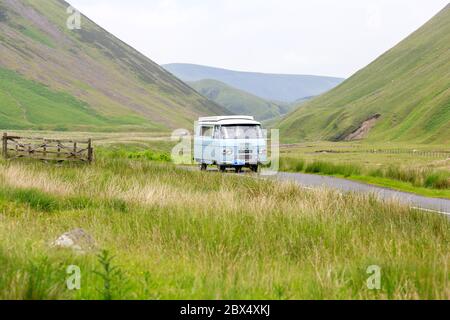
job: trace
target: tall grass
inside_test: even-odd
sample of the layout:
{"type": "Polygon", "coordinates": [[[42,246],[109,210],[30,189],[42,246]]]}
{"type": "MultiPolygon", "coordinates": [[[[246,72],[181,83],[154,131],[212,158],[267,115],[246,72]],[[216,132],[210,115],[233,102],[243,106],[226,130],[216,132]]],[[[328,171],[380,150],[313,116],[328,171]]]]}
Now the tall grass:
{"type": "Polygon", "coordinates": [[[397,166],[388,166],[381,168],[373,169],[350,163],[337,163],[315,160],[308,162],[302,159],[295,158],[283,157],[280,162],[280,166],[283,171],[311,173],[329,175],[337,175],[347,177],[364,175],[365,176],[386,178],[409,183],[417,187],[423,187],[433,189],[450,189],[450,172],[445,171],[420,168],[404,168],[397,166]]]}
{"type": "Polygon", "coordinates": [[[37,163],[0,163],[0,256],[0,298],[25,299],[330,299],[364,299],[368,298],[395,299],[448,299],[450,290],[449,268],[450,254],[450,221],[444,217],[423,213],[392,203],[382,203],[372,197],[347,194],[342,196],[327,190],[305,191],[292,184],[258,180],[234,175],[186,171],[165,163],[100,156],[92,166],[70,166],[55,167],[37,163]],[[49,247],[49,243],[63,233],[81,227],[94,237],[100,251],[107,250],[108,255],[91,252],[82,255],[49,247]],[[78,265],[82,271],[81,291],[69,291],[65,286],[67,265],[78,265]],[[373,292],[366,287],[367,267],[378,264],[382,269],[382,290],[373,292]],[[11,172],[18,172],[27,182],[20,182],[10,179],[11,172]],[[48,190],[64,190],[61,194],[48,190]]]}
{"type": "Polygon", "coordinates": [[[369,172],[369,176],[388,178],[404,182],[408,182],[415,186],[420,187],[424,187],[432,189],[450,189],[450,172],[431,170],[432,169],[414,168],[402,168],[394,166],[389,166],[384,169],[373,170],[369,172]]]}
{"type": "Polygon", "coordinates": [[[347,177],[354,175],[358,175],[361,173],[361,169],[357,166],[349,164],[334,164],[326,162],[320,161],[315,161],[305,166],[305,172],[310,173],[321,173],[329,175],[337,174],[347,177]]]}
{"type": "Polygon", "coordinates": [[[353,164],[335,164],[330,162],[322,161],[315,160],[310,162],[306,162],[305,160],[294,158],[285,158],[283,157],[280,162],[281,169],[285,171],[301,172],[330,175],[341,175],[347,177],[353,175],[357,175],[361,174],[362,169],[358,166],[353,164]]]}
{"type": "Polygon", "coordinates": [[[150,150],[136,151],[132,151],[122,148],[111,150],[104,149],[100,149],[100,155],[104,157],[111,158],[115,158],[139,160],[155,161],[166,162],[171,162],[171,155],[167,152],[158,152],[150,150]]]}
{"type": "Polygon", "coordinates": [[[427,175],[425,182],[425,186],[429,188],[444,189],[450,189],[450,175],[449,173],[439,172],[434,172],[427,175]]]}

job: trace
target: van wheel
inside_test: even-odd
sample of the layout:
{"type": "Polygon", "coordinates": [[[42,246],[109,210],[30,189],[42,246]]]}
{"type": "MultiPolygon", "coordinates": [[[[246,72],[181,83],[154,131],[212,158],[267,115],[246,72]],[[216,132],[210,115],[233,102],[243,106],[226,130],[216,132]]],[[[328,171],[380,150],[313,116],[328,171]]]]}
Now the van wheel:
{"type": "Polygon", "coordinates": [[[257,173],[259,168],[259,166],[257,165],[252,165],[250,168],[252,172],[253,172],[257,173]]]}
{"type": "Polygon", "coordinates": [[[225,171],[226,173],[226,166],[222,165],[219,165],[218,167],[220,172],[224,173],[225,171]]]}
{"type": "Polygon", "coordinates": [[[207,164],[201,164],[200,166],[200,170],[203,171],[207,171],[207,164]]]}

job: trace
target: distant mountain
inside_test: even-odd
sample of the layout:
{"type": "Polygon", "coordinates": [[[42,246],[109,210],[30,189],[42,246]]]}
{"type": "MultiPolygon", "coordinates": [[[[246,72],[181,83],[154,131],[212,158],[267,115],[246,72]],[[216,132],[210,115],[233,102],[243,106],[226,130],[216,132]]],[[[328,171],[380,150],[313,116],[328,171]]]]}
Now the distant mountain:
{"type": "Polygon", "coordinates": [[[450,144],[450,4],[421,28],[335,89],[308,102],[291,114],[287,116],[278,124],[281,128],[281,136],[285,141],[292,142],[307,140],[336,140],[367,139],[371,141],[410,141],[426,143],[436,142],[450,144]]]}
{"type": "Polygon", "coordinates": [[[69,4],[62,0],[1,0],[0,5],[0,128],[5,129],[111,130],[167,130],[180,127],[191,127],[193,121],[200,115],[214,115],[227,113],[227,110],[203,97],[190,87],[141,54],[106,31],[83,15],[81,22],[81,30],[69,30],[65,24],[69,16],[66,12],[69,4]]]}
{"type": "Polygon", "coordinates": [[[209,79],[216,80],[269,101],[280,101],[286,103],[291,103],[295,101],[306,97],[319,95],[333,88],[341,83],[344,79],[339,78],[305,75],[292,75],[272,74],[241,72],[190,64],[168,64],[162,66],[167,70],[182,80],[188,82],[192,82],[209,79]]]}
{"type": "Polygon", "coordinates": [[[258,120],[262,121],[278,117],[291,111],[291,106],[288,104],[280,103],[276,103],[268,101],[246,92],[227,85],[219,81],[213,80],[203,80],[195,82],[189,82],[188,84],[204,96],[220,105],[224,107],[233,114],[242,115],[254,115],[258,120]]]}

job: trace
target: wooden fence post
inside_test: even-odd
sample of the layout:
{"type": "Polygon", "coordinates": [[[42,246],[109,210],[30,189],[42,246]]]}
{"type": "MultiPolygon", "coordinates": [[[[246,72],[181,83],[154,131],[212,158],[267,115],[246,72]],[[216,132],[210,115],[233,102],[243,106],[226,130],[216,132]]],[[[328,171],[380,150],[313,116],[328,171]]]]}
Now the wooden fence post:
{"type": "Polygon", "coordinates": [[[92,143],[92,139],[90,139],[92,138],[88,139],[88,163],[91,164],[93,160],[93,156],[92,143]]]}
{"type": "Polygon", "coordinates": [[[8,157],[8,152],[7,154],[8,148],[8,138],[7,133],[4,133],[2,139],[2,154],[5,159],[9,158],[8,157]]]}

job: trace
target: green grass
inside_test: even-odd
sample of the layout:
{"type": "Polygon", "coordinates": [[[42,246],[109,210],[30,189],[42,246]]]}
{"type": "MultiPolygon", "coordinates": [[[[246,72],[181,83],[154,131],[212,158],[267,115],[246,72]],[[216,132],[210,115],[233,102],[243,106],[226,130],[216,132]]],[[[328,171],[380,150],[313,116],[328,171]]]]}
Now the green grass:
{"type": "Polygon", "coordinates": [[[155,125],[132,113],[120,117],[104,115],[95,111],[90,105],[62,91],[56,91],[40,83],[28,80],[16,72],[0,68],[0,129],[6,129],[51,130],[60,132],[77,130],[82,131],[128,131],[157,130],[164,131],[164,126],[155,125]]]}
{"type": "Polygon", "coordinates": [[[137,151],[131,151],[125,148],[119,148],[114,150],[104,149],[100,149],[100,155],[112,158],[119,159],[147,160],[148,161],[171,162],[171,157],[170,153],[166,152],[159,152],[151,150],[137,151]]]}
{"type": "Polygon", "coordinates": [[[450,79],[447,72],[450,68],[450,7],[447,7],[423,27],[336,88],[325,94],[312,100],[282,120],[279,124],[282,139],[287,142],[333,140],[341,140],[356,129],[367,119],[377,114],[382,116],[370,133],[366,140],[374,143],[396,141],[450,144],[450,79]]]}
{"type": "Polygon", "coordinates": [[[39,83],[27,80],[15,72],[0,68],[0,115],[0,128],[31,129],[53,129],[59,131],[65,131],[75,128],[81,124],[86,127],[98,127],[106,129],[115,125],[130,125],[143,124],[144,120],[142,119],[131,121],[132,117],[119,119],[107,118],[95,112],[90,106],[66,93],[55,91],[39,83]]]}
{"type": "MultiPolygon", "coordinates": [[[[344,164],[334,164],[321,161],[315,161],[309,164],[304,167],[304,171],[307,173],[320,173],[328,175],[341,175],[345,177],[350,177],[350,176],[359,174],[361,169],[356,166],[344,164]]],[[[300,163],[304,163],[304,162],[300,160],[300,163]]]]}
{"type": "MultiPolygon", "coordinates": [[[[403,299],[449,299],[450,223],[445,217],[415,211],[394,203],[382,203],[371,197],[348,194],[342,196],[330,191],[304,191],[292,184],[282,184],[237,176],[184,170],[160,161],[148,161],[145,157],[136,159],[100,152],[91,166],[65,164],[61,166],[24,161],[0,163],[0,273],[1,299],[403,299]],[[49,243],[65,232],[76,228],[84,228],[95,240],[99,250],[82,255],[50,247],[49,243]],[[81,291],[68,291],[65,285],[68,265],[80,266],[82,274],[81,291]],[[367,267],[378,264],[382,269],[382,289],[378,291],[367,290],[367,267]]],[[[138,149],[129,149],[131,155],[138,149]]]]}
{"type": "Polygon", "coordinates": [[[351,176],[350,179],[353,180],[379,186],[407,192],[416,194],[428,197],[439,198],[443,198],[450,199],[450,189],[437,189],[425,187],[419,187],[407,182],[404,182],[393,179],[379,177],[367,176],[351,176]]]}
{"type": "Polygon", "coordinates": [[[434,145],[402,145],[402,154],[396,149],[396,145],[379,145],[352,143],[312,143],[303,145],[286,147],[282,149],[280,165],[281,170],[291,172],[301,172],[334,176],[345,178],[431,197],[450,198],[450,162],[446,158],[449,154],[446,146],[434,145]],[[367,150],[377,150],[377,153],[368,152],[367,150]]]}
{"type": "Polygon", "coordinates": [[[55,44],[50,40],[51,39],[38,30],[34,28],[30,27],[26,28],[24,28],[20,30],[22,34],[26,35],[28,37],[40,43],[52,48],[55,48],[55,44]]]}

